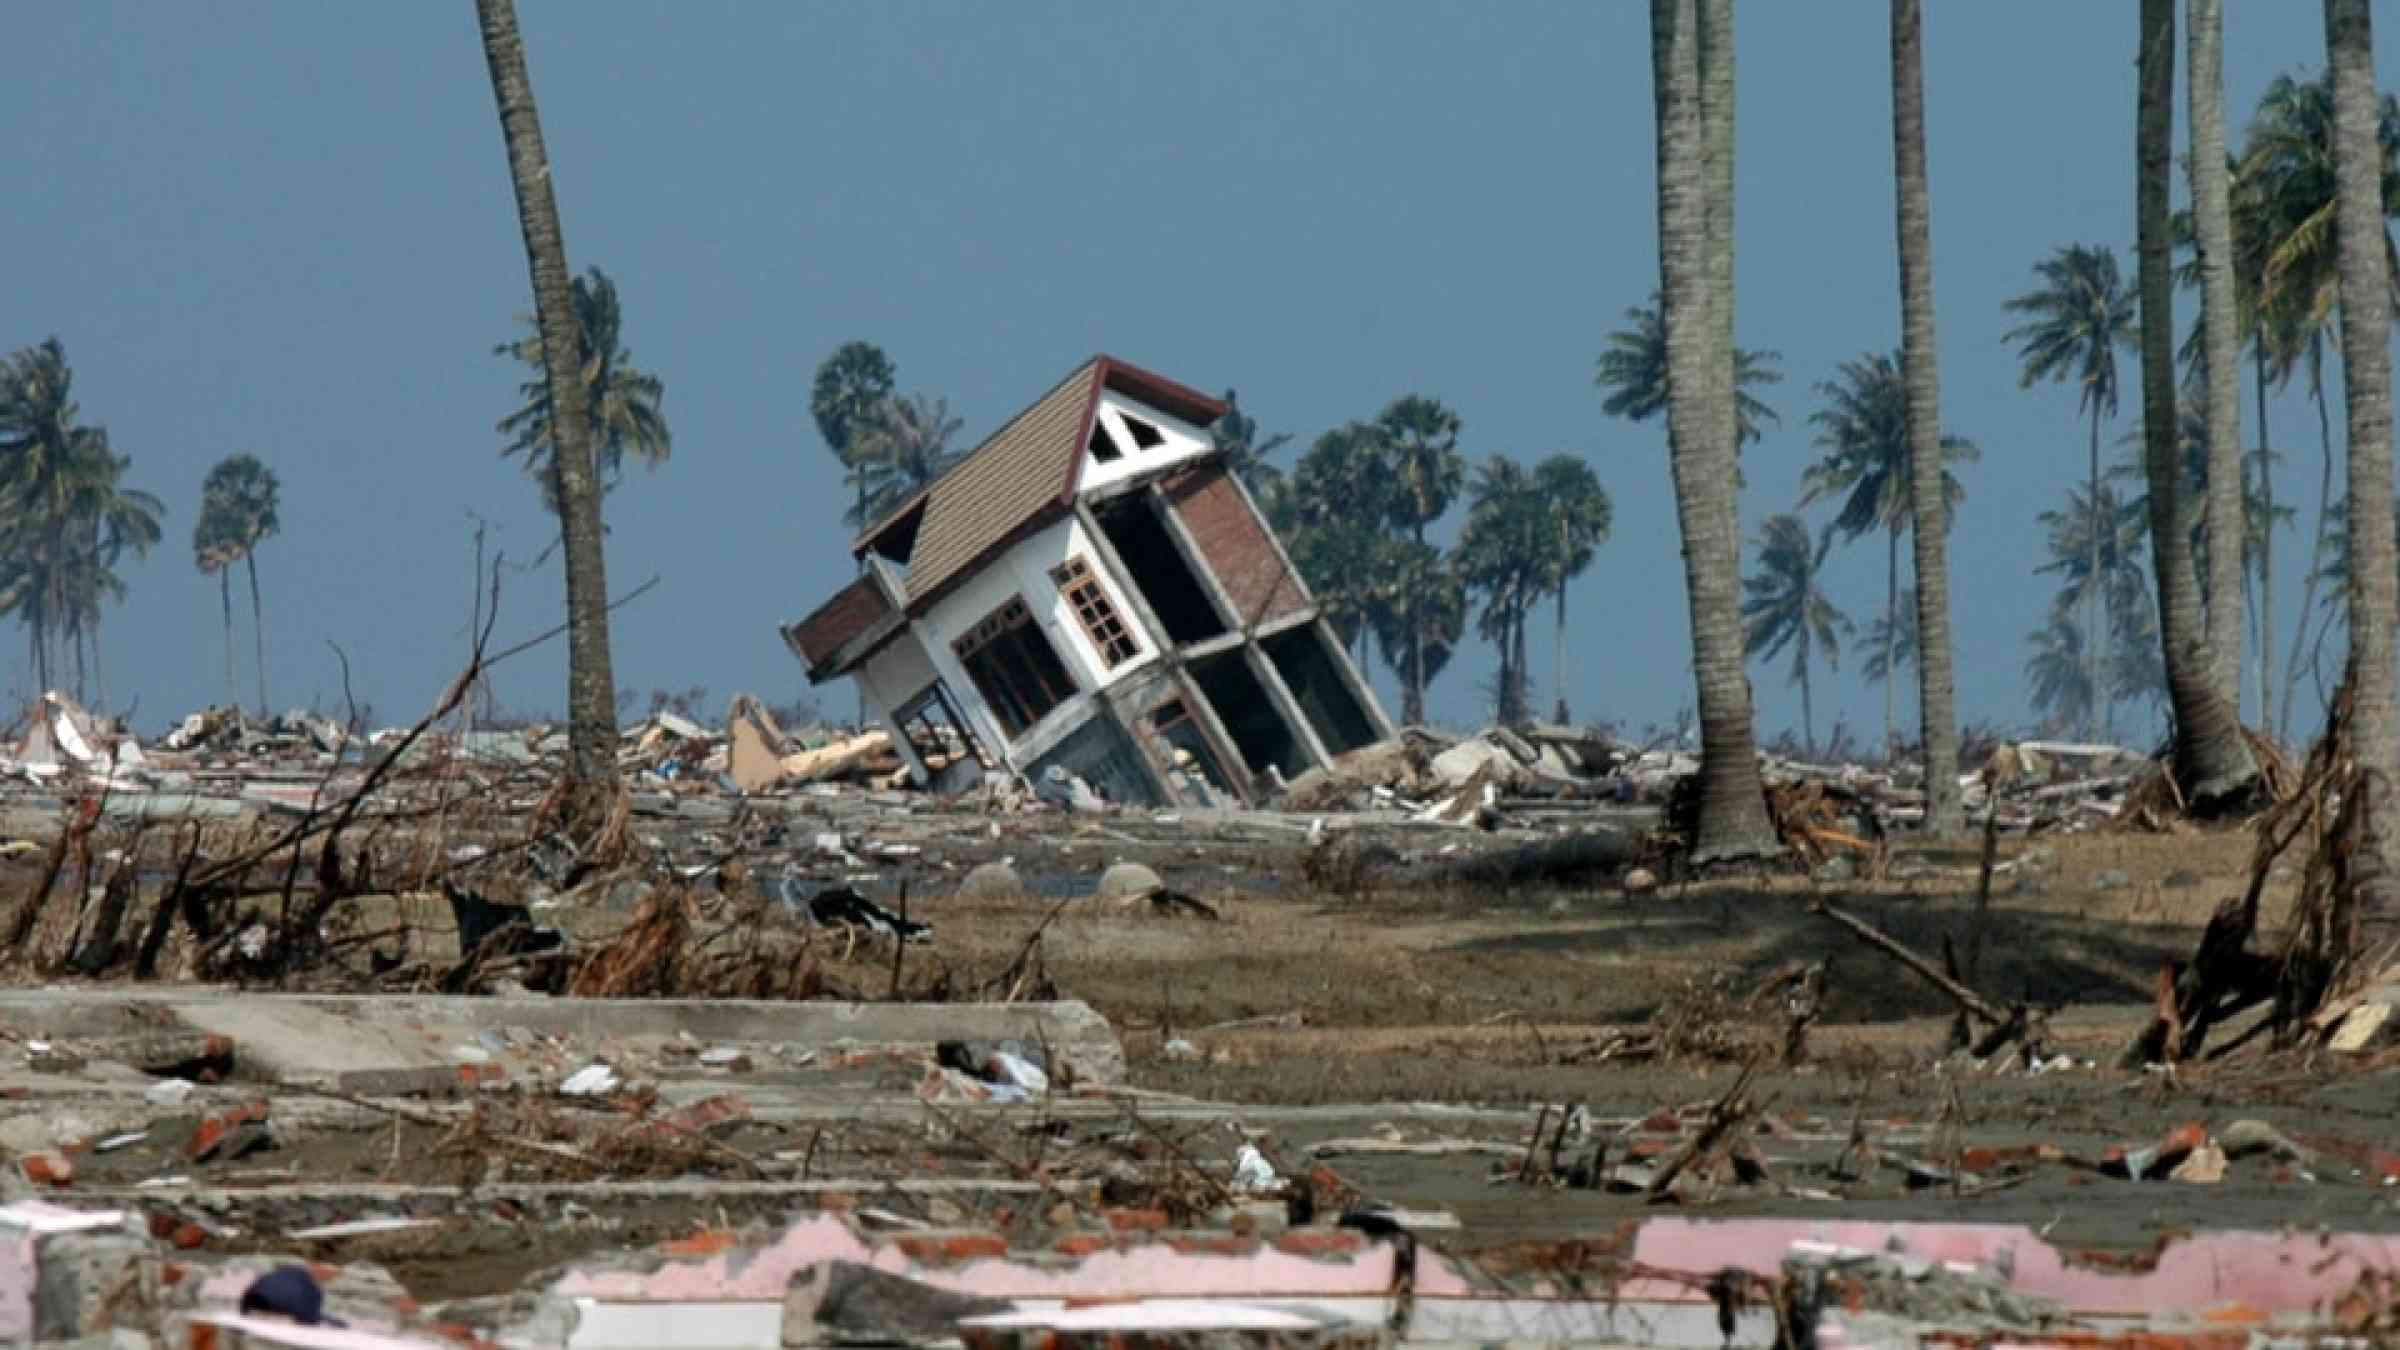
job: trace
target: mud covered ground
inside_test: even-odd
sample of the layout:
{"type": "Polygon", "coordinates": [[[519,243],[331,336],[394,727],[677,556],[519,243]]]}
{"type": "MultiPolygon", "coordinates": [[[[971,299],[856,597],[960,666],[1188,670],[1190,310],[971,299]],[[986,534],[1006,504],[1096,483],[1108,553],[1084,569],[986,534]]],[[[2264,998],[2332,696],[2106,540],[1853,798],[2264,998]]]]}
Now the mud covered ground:
{"type": "MultiPolygon", "coordinates": [[[[1038,973],[1058,995],[1090,1001],[1120,1030],[1143,1107],[1082,1108],[1049,1125],[1035,1107],[973,1142],[914,1105],[921,1066],[885,1065],[819,1084],[911,1114],[901,1125],[746,1124],[724,1142],[782,1179],[890,1173],[896,1158],[930,1176],[998,1175],[1009,1169],[992,1151],[1041,1135],[1055,1148],[1147,1128],[1220,1176],[1245,1128],[1289,1171],[1326,1143],[1525,1145],[1543,1107],[1583,1106],[1595,1124],[1560,1160],[1571,1165],[1606,1140],[1610,1160],[1639,1162],[1662,1146],[1661,1112],[1697,1113],[1729,1087],[1738,1069],[1727,1061],[1592,1062],[1589,1047],[1712,985],[1745,991],[1786,961],[1830,959],[1827,1001],[1808,1066],[1759,1073],[1750,1090],[1766,1107],[1755,1143],[1769,1179],[1687,1194],[1685,1211],[1715,1216],[1884,1218],[2024,1224],[2067,1246],[2135,1255],[2174,1233],[2202,1228],[2400,1230],[2400,1075],[2385,1057],[2305,1062],[2241,1055],[2167,1075],[2111,1067],[2144,1018],[2161,963],[2189,955],[2209,909],[2241,888],[2252,844],[2246,833],[2007,840],[1975,985],[1989,996],[2056,1006],[2056,1045],[2073,1064],[2041,1075],[1995,1074],[1943,1055],[1948,1001],[1807,908],[1824,896],[1928,954],[1968,933],[1976,860],[1972,850],[1902,850],[1890,882],[1818,883],[1782,876],[1633,895],[1603,888],[1321,894],[1301,880],[1297,842],[1182,838],[1174,828],[1062,826],[1054,838],[989,838],[982,823],[961,820],[950,856],[915,865],[909,912],[936,924],[935,942],[903,953],[900,987],[966,995],[1015,959],[1040,929],[1038,973]],[[2271,1126],[2277,1145],[2227,1162],[2218,1181],[2128,1179],[2112,1157],[2156,1147],[2195,1123],[2203,1135],[2254,1133],[2271,1126]],[[1087,894],[1100,867],[1139,860],[1218,911],[1219,919],[1172,918],[1087,894]],[[1032,883],[1023,897],[969,901],[953,894],[964,866],[1005,849],[1032,883]],[[1187,1114],[1139,1126],[1130,1118],[1180,1104],[1187,1114]],[[1864,1139],[1881,1160],[1860,1166],[1852,1142],[1864,1139]]],[[[603,1212],[527,1216],[498,1190],[433,1230],[329,1242],[320,1255],[384,1261],[423,1299],[504,1292],[547,1265],[606,1248],[652,1245],[710,1224],[780,1216],[818,1202],[661,1199],[603,1212]]],[[[1520,1183],[1490,1149],[1437,1156],[1337,1153],[1324,1161],[1371,1200],[1456,1214],[1463,1229],[1436,1239],[1461,1250],[1606,1235],[1661,1208],[1640,1195],[1520,1183]]],[[[279,1149],[211,1171],[210,1185],[288,1181],[488,1185],[500,1177],[467,1141],[404,1122],[295,1130],[279,1149]]],[[[904,1197],[869,1189],[843,1198],[936,1226],[1024,1223],[1022,1201],[904,1197]]],[[[192,1121],[167,1117],[148,1141],[85,1161],[89,1183],[127,1186],[175,1169],[192,1121]]],[[[844,987],[880,995],[896,978],[889,947],[827,951],[828,973],[844,987]]],[[[582,936],[604,936],[626,916],[599,906],[549,914],[582,936]]],[[[2280,875],[2268,888],[2263,942],[2271,942],[2293,886],[2280,875]]],[[[440,925],[426,900],[369,917],[440,925]]],[[[211,1241],[220,1250],[276,1243],[265,1230],[211,1241]]],[[[742,1169],[711,1165],[677,1175],[727,1178],[742,1169]]]]}

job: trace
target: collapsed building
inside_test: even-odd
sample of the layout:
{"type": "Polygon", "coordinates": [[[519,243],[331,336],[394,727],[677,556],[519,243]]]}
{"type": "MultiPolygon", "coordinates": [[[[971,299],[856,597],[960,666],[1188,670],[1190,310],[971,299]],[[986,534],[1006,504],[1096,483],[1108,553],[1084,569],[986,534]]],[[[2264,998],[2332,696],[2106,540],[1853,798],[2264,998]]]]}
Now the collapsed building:
{"type": "Polygon", "coordinates": [[[1229,471],[1208,429],[1227,410],[1223,402],[1108,355],[1094,356],[1004,425],[950,471],[858,535],[851,545],[862,573],[782,634],[816,685],[849,676],[920,784],[948,792],[978,785],[991,769],[1042,779],[1061,769],[1116,802],[1157,806],[1260,801],[1279,781],[1392,734],[1392,726],[1239,477],[1229,471]]]}

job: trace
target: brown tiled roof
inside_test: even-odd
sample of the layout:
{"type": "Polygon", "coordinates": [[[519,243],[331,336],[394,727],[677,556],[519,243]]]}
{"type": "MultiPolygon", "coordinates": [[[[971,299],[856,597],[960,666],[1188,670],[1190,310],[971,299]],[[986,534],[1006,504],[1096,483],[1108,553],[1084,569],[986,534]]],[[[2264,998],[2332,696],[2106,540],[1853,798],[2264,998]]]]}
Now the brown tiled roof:
{"type": "Polygon", "coordinates": [[[784,628],[787,641],[814,672],[826,666],[850,643],[891,612],[891,604],[872,575],[862,575],[836,593],[805,618],[784,628]]]}
{"type": "Polygon", "coordinates": [[[908,598],[914,610],[1027,521],[1064,500],[1088,427],[1098,385],[1099,358],[1080,366],[1044,396],[1007,423],[929,489],[924,516],[908,560],[908,598]]]}
{"type": "Polygon", "coordinates": [[[935,483],[862,533],[853,547],[863,552],[922,508],[908,552],[906,600],[914,613],[1010,541],[1021,528],[1070,501],[1099,391],[1104,384],[1203,425],[1223,414],[1223,404],[1175,382],[1103,355],[1086,361],[1033,404],[1015,416],[935,483]]]}

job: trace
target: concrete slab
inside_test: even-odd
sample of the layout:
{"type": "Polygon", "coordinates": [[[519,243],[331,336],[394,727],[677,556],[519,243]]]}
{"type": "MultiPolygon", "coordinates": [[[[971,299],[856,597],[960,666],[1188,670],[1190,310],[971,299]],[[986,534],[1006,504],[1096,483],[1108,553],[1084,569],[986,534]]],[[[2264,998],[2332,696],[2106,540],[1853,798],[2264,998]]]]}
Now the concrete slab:
{"type": "Polygon", "coordinates": [[[485,1033],[514,1028],[591,1043],[688,1036],[713,1043],[777,1044],[810,1051],[846,1046],[926,1047],[947,1039],[1042,1042],[1075,1065],[1080,1082],[1105,1085],[1123,1081],[1123,1048],[1104,1018],[1079,1001],[1005,1004],[875,1004],[733,1000],[645,1000],[256,994],[228,989],[117,989],[53,987],[0,991],[0,1024],[34,1038],[113,1038],[169,1031],[214,1033],[232,1038],[238,1076],[364,1092],[417,1090],[456,1066],[455,1049],[485,1033]],[[385,1074],[384,1080],[361,1078],[345,1087],[344,1075],[385,1074]]]}

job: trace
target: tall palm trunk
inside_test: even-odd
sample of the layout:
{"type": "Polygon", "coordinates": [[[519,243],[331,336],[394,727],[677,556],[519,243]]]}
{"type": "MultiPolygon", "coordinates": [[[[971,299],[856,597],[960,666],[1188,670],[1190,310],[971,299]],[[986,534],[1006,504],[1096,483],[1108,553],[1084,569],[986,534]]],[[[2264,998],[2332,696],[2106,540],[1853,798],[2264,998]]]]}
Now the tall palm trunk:
{"type": "MultiPolygon", "coordinates": [[[[1893,0],[1891,30],[1898,248],[1902,317],[1902,361],[1910,458],[1910,503],[1916,599],[1919,716],[1925,764],[1926,833],[1936,838],[1957,833],[1961,826],[1953,663],[1947,573],[1948,506],[1940,445],[1929,187],[1924,119],[1920,0],[1893,0]]],[[[1895,679],[1887,647],[1886,681],[1895,679]]]]}
{"type": "Polygon", "coordinates": [[[220,580],[222,617],[229,706],[238,708],[239,700],[235,666],[233,626],[230,593],[230,566],[221,564],[218,569],[220,580]]]}
{"type": "Polygon", "coordinates": [[[1555,702],[1554,715],[1559,722],[1565,723],[1571,715],[1565,691],[1566,675],[1565,648],[1567,625],[1566,579],[1562,576],[1555,591],[1556,615],[1554,650],[1554,674],[1555,702]]]}
{"type": "MultiPolygon", "coordinates": [[[[2088,482],[2090,521],[2088,547],[2088,584],[2085,599],[2085,655],[2088,677],[2095,695],[2096,713],[2104,727],[2108,722],[2113,701],[2106,693],[2103,678],[2105,645],[2101,635],[2101,621],[2108,604],[2102,571],[2102,542],[2113,530],[2113,523],[2108,520],[2100,496],[2099,450],[2101,409],[2095,400],[2090,417],[2089,464],[2088,482]]],[[[2087,719],[2085,731],[2088,737],[2093,724],[2087,719]]]]}
{"type": "MultiPolygon", "coordinates": [[[[1410,668],[1406,676],[1406,692],[1404,698],[1404,722],[1414,725],[1425,721],[1424,695],[1425,690],[1422,595],[1412,586],[1407,612],[1410,635],[1410,668]]],[[[1423,545],[1423,525],[1421,519],[1414,529],[1414,542],[1423,545]]]]}
{"type": "Polygon", "coordinates": [[[2183,522],[2172,299],[2173,287],[2168,201],[2171,162],[2175,0],[2141,0],[2137,116],[2137,236],[2144,433],[2152,546],[2158,601],[2160,638],[2175,723],[2174,764],[2186,798],[2195,805],[2239,796],[2255,785],[2258,771],[2231,701],[2226,697],[2205,627],[2189,532],[2183,522]]]}
{"type": "Polygon", "coordinates": [[[2222,87],[2222,0],[2187,0],[2190,154],[2192,210],[2200,271],[2207,449],[2205,525],[2207,542],[2206,631],[2216,681],[2239,717],[2243,634],[2244,476],[2238,412],[2238,344],[2230,208],[2230,176],[2226,159],[2222,87]]]}
{"type": "Polygon", "coordinates": [[[2277,721],[2277,739],[2289,741],[2289,724],[2297,682],[2296,678],[2315,606],[2321,569],[2326,557],[2334,479],[2334,460],[2330,437],[2329,407],[2323,383],[2322,333],[2311,336],[2309,361],[2311,394],[2320,428],[2320,489],[2317,501],[2313,556],[2316,562],[2304,579],[2302,599],[2284,672],[2284,690],[2277,721]]]}
{"type": "Polygon", "coordinates": [[[2364,830],[2351,862],[2363,924],[2379,939],[2400,921],[2400,822],[2393,821],[2395,771],[2400,769],[2400,725],[2395,716],[2394,610],[2400,603],[2400,582],[2395,579],[2393,420],[2390,352],[2391,294],[2383,209],[2370,0],[2324,0],[2328,61],[2332,78],[2341,341],[2348,422],[2348,523],[2351,554],[2348,593],[2353,710],[2352,745],[2360,773],[2364,830]]]}
{"type": "Polygon", "coordinates": [[[1898,594],[1897,580],[1899,531],[1896,526],[1887,531],[1887,598],[1884,629],[1884,752],[1887,762],[1894,757],[1895,735],[1895,689],[1897,674],[1894,663],[1896,649],[1895,634],[1898,594]]]}
{"type": "Polygon", "coordinates": [[[570,277],[553,184],[512,0],[475,0],[481,35],[503,135],[536,304],[559,485],[569,626],[568,712],[570,735],[569,778],[588,786],[615,785],[617,740],[599,498],[587,390],[582,380],[582,342],[571,298],[570,277]]]}
{"type": "Polygon", "coordinates": [[[90,641],[95,700],[94,707],[105,713],[110,706],[103,656],[103,621],[100,609],[95,606],[90,625],[90,641]]]}
{"type": "MultiPolygon", "coordinates": [[[[1775,847],[1758,771],[1739,614],[1738,528],[1733,485],[1736,466],[1728,399],[1720,399],[1713,348],[1724,345],[1710,305],[1709,169],[1703,166],[1700,11],[1729,16],[1728,0],[1652,0],[1651,15],[1657,138],[1657,179],[1663,327],[1666,339],[1670,450],[1691,615],[1702,763],[1693,856],[1696,863],[1769,854],[1775,847]]],[[[1729,74],[1729,23],[1716,31],[1726,44],[1717,66],[1729,74]]]]}
{"type": "Polygon", "coordinates": [[[1811,759],[1817,755],[1813,729],[1813,694],[1811,678],[1810,641],[1804,616],[1796,641],[1796,668],[1803,707],[1804,754],[1811,759]]]}
{"type": "Polygon", "coordinates": [[[258,707],[262,719],[270,713],[264,655],[262,611],[254,550],[246,553],[245,559],[253,608],[253,623],[255,662],[259,700],[258,707]]]}
{"type": "Polygon", "coordinates": [[[2272,651],[2277,633],[2274,618],[2273,585],[2273,531],[2276,523],[2271,444],[2268,427],[2268,372],[2262,324],[2254,353],[2255,395],[2258,436],[2258,474],[2263,523],[2258,544],[2257,570],[2259,581],[2256,622],[2258,638],[2258,724],[2263,728],[2272,727],[2276,676],[2272,651]]]}

